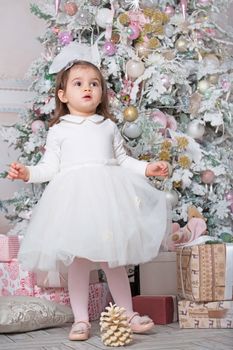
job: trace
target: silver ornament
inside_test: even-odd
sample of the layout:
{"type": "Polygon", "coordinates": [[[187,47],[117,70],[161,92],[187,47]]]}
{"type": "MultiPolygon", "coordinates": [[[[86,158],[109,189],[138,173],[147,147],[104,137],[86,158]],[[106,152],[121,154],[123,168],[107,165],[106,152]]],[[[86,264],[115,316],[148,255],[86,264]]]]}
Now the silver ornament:
{"type": "Polygon", "coordinates": [[[201,139],[205,132],[205,126],[198,120],[192,120],[188,125],[187,130],[187,134],[193,138],[196,139],[201,139]]]}
{"type": "Polygon", "coordinates": [[[169,191],[165,191],[165,195],[168,202],[171,204],[172,208],[175,208],[177,205],[179,201],[179,197],[177,191],[173,190],[169,191]]]}
{"type": "Polygon", "coordinates": [[[142,132],[142,130],[138,123],[125,123],[125,124],[122,129],[124,135],[129,138],[132,139],[134,139],[140,136],[142,132]]]}

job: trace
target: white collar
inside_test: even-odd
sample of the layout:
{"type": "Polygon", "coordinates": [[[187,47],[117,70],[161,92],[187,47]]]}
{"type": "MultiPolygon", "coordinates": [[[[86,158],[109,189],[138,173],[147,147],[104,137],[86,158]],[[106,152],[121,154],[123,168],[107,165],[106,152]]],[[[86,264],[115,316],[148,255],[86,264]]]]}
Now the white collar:
{"type": "Polygon", "coordinates": [[[78,124],[80,124],[86,121],[90,121],[97,124],[98,123],[102,122],[104,119],[104,117],[100,115],[96,114],[89,116],[79,116],[67,114],[67,115],[61,117],[60,120],[62,120],[78,124]]]}

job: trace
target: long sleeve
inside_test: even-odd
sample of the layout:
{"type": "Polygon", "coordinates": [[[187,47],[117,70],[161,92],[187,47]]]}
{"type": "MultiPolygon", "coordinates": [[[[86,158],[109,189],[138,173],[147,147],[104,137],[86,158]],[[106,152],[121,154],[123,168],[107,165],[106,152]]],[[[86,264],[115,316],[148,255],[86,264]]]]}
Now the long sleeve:
{"type": "Polygon", "coordinates": [[[27,166],[28,170],[29,168],[30,175],[28,183],[40,183],[50,181],[59,170],[60,168],[60,146],[58,140],[56,136],[55,127],[52,127],[48,132],[45,148],[45,152],[42,158],[38,164],[34,166],[27,166]]]}
{"type": "Polygon", "coordinates": [[[138,160],[127,155],[123,145],[124,142],[122,137],[116,125],[115,124],[114,135],[114,150],[115,156],[119,164],[124,167],[130,169],[135,172],[141,175],[145,176],[146,168],[148,164],[147,162],[138,160]]]}

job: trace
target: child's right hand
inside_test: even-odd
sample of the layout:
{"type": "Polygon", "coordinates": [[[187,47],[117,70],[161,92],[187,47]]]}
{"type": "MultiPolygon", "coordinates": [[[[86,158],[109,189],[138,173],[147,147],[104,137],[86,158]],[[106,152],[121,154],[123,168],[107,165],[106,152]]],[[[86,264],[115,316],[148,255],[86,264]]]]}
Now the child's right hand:
{"type": "Polygon", "coordinates": [[[24,181],[28,181],[29,179],[29,171],[27,168],[27,167],[20,163],[12,163],[8,172],[7,178],[11,180],[19,179],[24,181]]]}

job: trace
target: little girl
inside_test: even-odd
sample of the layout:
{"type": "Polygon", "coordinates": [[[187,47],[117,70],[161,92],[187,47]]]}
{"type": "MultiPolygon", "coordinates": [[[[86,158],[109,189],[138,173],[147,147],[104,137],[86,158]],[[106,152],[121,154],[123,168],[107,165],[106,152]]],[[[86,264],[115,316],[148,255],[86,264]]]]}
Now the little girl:
{"type": "Polygon", "coordinates": [[[99,263],[100,267],[104,270],[114,302],[124,308],[133,332],[142,333],[151,329],[154,325],[152,320],[146,316],[141,317],[133,311],[131,293],[125,265],[143,263],[150,260],[156,256],[167,229],[167,210],[165,194],[153,188],[146,180],[146,176],[168,176],[167,162],[158,162],[150,163],[139,161],[128,156],[123,147],[123,140],[109,113],[106,84],[98,68],[88,61],[75,61],[58,73],[56,81],[56,106],[53,126],[49,129],[44,156],[37,166],[28,166],[18,163],[11,163],[8,175],[8,179],[21,179],[29,183],[38,183],[50,181],[34,211],[19,253],[19,260],[30,270],[56,271],[68,266],[68,288],[75,321],[69,335],[69,340],[87,340],[90,333],[90,325],[88,317],[88,295],[89,273],[94,261],[99,263]]]}

